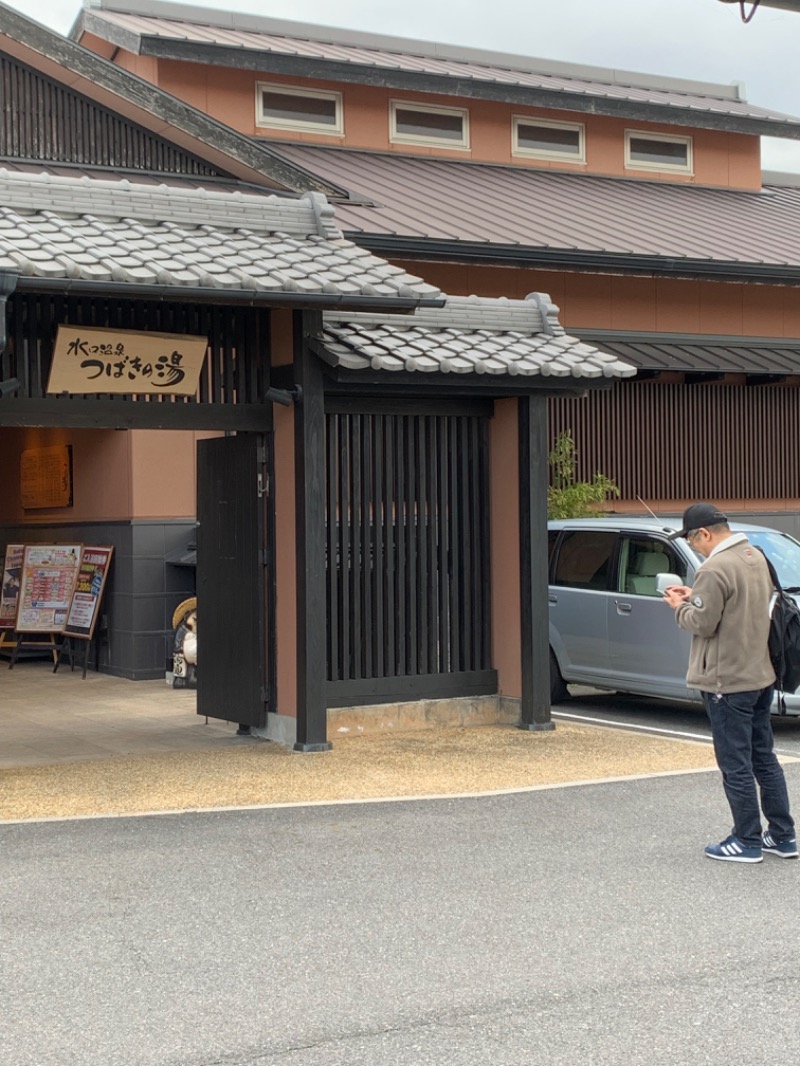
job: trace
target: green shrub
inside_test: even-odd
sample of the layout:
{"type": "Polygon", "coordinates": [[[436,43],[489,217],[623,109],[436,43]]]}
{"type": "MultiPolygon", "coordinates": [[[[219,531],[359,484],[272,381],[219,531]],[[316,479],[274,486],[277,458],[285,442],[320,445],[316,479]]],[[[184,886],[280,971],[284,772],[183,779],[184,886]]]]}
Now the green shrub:
{"type": "Polygon", "coordinates": [[[577,457],[576,448],[569,429],[559,434],[549,455],[550,483],[548,490],[548,518],[554,519],[587,517],[597,513],[600,505],[610,496],[620,496],[620,491],[616,484],[603,474],[596,473],[592,482],[576,480],[577,457]]]}

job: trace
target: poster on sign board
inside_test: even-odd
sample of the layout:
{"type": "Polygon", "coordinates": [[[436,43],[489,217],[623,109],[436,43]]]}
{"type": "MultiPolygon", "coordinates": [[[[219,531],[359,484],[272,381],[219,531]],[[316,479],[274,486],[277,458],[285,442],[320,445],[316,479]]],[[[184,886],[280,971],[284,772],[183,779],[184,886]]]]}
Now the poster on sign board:
{"type": "Polygon", "coordinates": [[[83,639],[91,640],[98,617],[100,603],[108,574],[113,550],[112,546],[84,546],[67,616],[62,632],[67,636],[83,639]]]}
{"type": "Polygon", "coordinates": [[[16,544],[9,544],[6,548],[0,595],[0,629],[13,629],[15,623],[20,586],[24,553],[24,545],[16,544]]]}
{"type": "Polygon", "coordinates": [[[80,561],[82,545],[49,544],[43,545],[25,545],[15,625],[15,630],[21,633],[48,632],[60,632],[66,620],[80,561]]]}

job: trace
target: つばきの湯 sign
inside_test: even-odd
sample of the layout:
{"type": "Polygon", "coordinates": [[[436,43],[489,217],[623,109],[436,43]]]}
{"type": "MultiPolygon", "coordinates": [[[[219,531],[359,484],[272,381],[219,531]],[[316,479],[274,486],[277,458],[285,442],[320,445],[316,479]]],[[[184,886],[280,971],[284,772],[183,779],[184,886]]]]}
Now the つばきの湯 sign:
{"type": "Polygon", "coordinates": [[[207,338],[202,336],[148,332],[132,332],[103,328],[60,325],[57,333],[47,390],[48,394],[86,394],[90,393],[115,394],[168,394],[190,396],[195,394],[208,344],[207,338]]]}

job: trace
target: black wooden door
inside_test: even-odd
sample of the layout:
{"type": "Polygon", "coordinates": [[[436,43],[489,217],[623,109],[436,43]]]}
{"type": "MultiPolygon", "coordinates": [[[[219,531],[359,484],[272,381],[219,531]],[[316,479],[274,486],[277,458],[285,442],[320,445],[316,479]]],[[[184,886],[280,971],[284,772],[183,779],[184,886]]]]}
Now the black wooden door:
{"type": "Polygon", "coordinates": [[[272,657],[268,652],[268,556],[266,550],[268,487],[267,453],[262,435],[243,433],[235,436],[198,441],[198,525],[197,538],[198,664],[197,712],[201,715],[231,721],[244,725],[261,726],[265,725],[272,657]]]}

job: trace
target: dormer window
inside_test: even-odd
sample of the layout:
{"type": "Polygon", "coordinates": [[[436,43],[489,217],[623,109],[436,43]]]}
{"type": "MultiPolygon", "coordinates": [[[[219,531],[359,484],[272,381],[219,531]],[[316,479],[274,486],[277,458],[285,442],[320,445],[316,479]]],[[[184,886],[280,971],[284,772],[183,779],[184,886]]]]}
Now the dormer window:
{"type": "Polygon", "coordinates": [[[318,132],[342,136],[344,131],[342,101],[342,94],[338,92],[302,89],[273,84],[259,83],[257,87],[257,125],[261,127],[293,130],[301,132],[318,132]]]}
{"type": "Polygon", "coordinates": [[[583,124],[555,122],[528,116],[512,116],[512,153],[517,156],[522,156],[546,160],[563,161],[577,163],[585,163],[585,128],[583,124]]]}
{"type": "Polygon", "coordinates": [[[692,152],[692,138],[630,130],[625,131],[625,168],[691,174],[693,169],[692,152]]]}
{"type": "Polygon", "coordinates": [[[456,148],[469,148],[469,112],[465,109],[447,108],[430,105],[424,105],[393,100],[390,104],[390,142],[456,148]]]}

